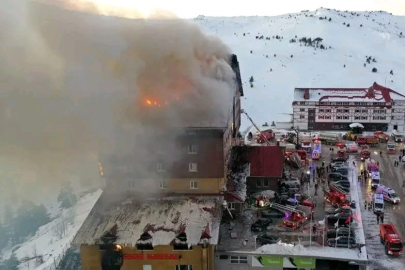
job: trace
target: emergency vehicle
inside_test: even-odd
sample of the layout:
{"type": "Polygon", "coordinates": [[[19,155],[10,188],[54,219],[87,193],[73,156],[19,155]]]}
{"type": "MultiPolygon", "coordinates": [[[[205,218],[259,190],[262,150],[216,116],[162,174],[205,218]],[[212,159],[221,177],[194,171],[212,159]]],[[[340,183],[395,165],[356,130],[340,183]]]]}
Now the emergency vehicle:
{"type": "Polygon", "coordinates": [[[380,183],[380,173],[377,171],[371,171],[370,176],[371,174],[371,185],[372,189],[376,189],[380,183]]]}
{"type": "Polygon", "coordinates": [[[380,239],[381,243],[385,246],[385,251],[387,255],[391,255],[398,256],[402,254],[403,248],[403,244],[402,240],[393,224],[383,223],[385,224],[380,224],[380,239]]]}
{"type": "Polygon", "coordinates": [[[387,146],[386,153],[389,154],[395,154],[396,152],[396,147],[395,143],[388,143],[387,146]]]}
{"type": "Polygon", "coordinates": [[[383,185],[378,185],[377,190],[376,188],[376,193],[381,194],[382,194],[385,201],[388,201],[394,204],[398,204],[400,201],[400,199],[394,190],[383,185]]]}
{"type": "Polygon", "coordinates": [[[362,161],[364,161],[370,158],[371,157],[371,153],[368,149],[364,149],[362,150],[361,151],[360,156],[362,161]]]}
{"type": "Polygon", "coordinates": [[[312,153],[312,159],[317,160],[319,160],[322,156],[321,148],[321,144],[319,143],[315,143],[314,145],[314,149],[312,153]]]}

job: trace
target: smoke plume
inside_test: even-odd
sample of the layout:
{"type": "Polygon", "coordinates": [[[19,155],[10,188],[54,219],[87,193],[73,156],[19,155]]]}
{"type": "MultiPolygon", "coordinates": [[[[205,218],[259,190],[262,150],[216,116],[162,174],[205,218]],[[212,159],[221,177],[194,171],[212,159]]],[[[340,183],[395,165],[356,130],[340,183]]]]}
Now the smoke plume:
{"type": "MultiPolygon", "coordinates": [[[[153,156],[152,148],[158,136],[167,136],[167,129],[171,127],[198,126],[201,121],[215,125],[216,119],[227,116],[230,99],[232,95],[234,73],[228,63],[229,48],[216,38],[205,34],[193,23],[177,19],[161,19],[157,16],[147,19],[128,19],[97,15],[93,13],[117,15],[117,10],[109,12],[91,4],[78,5],[71,1],[56,1],[57,6],[30,1],[5,0],[0,2],[0,37],[2,41],[0,48],[0,126],[1,180],[3,187],[2,192],[16,196],[23,194],[28,198],[52,192],[60,183],[73,179],[98,179],[97,161],[101,150],[108,147],[117,155],[128,158],[125,163],[132,164],[134,175],[144,168],[135,164],[146,155],[153,156]]],[[[127,17],[135,18],[140,17],[134,10],[127,17]]],[[[174,148],[169,150],[176,156],[174,148]]]]}

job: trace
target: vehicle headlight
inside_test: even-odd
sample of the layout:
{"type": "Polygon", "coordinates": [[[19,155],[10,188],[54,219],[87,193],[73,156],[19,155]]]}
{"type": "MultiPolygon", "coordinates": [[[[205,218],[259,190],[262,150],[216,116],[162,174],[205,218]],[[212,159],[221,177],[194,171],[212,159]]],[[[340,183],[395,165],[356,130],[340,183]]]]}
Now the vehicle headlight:
{"type": "Polygon", "coordinates": [[[392,251],[388,251],[388,254],[393,254],[393,252],[392,251]]]}

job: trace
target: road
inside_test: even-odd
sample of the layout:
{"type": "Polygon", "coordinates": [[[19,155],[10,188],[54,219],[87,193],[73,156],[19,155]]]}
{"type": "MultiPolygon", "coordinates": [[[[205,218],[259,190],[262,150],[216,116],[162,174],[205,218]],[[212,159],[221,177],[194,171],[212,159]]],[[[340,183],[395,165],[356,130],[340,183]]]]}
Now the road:
{"type": "MultiPolygon", "coordinates": [[[[405,260],[403,256],[397,257],[392,257],[385,254],[384,248],[379,239],[379,227],[376,216],[371,210],[366,210],[364,207],[364,201],[372,196],[371,184],[368,182],[358,182],[361,192],[359,200],[360,199],[362,206],[362,217],[365,234],[367,251],[371,262],[369,269],[376,269],[380,270],[391,269],[405,269],[405,260]]],[[[402,186],[402,182],[404,178],[404,171],[403,167],[394,167],[394,161],[398,160],[399,154],[393,155],[385,154],[385,143],[376,148],[372,148],[372,158],[379,162],[380,166],[380,175],[382,184],[392,188],[396,191],[400,198],[402,204],[405,203],[404,192],[402,186]],[[381,157],[379,153],[380,149],[383,153],[381,157]]],[[[384,223],[392,223],[395,225],[404,240],[405,235],[405,215],[404,206],[398,205],[393,205],[386,201],[385,206],[385,214],[384,223]]],[[[364,169],[365,163],[361,162],[358,155],[356,155],[357,167],[357,172],[360,176],[360,170],[364,169]]]]}

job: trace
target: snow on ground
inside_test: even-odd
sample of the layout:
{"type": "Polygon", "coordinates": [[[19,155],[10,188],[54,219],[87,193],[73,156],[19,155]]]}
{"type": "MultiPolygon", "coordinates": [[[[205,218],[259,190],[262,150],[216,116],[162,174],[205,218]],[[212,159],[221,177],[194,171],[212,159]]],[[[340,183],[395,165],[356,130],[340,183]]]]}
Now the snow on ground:
{"type": "MultiPolygon", "coordinates": [[[[295,87],[369,87],[375,82],[384,85],[404,94],[405,82],[400,76],[405,72],[404,52],[403,48],[405,44],[405,35],[400,34],[405,28],[405,16],[393,16],[384,12],[347,12],[331,10],[321,8],[315,11],[269,17],[208,17],[200,16],[193,20],[208,32],[216,35],[224,41],[238,57],[240,66],[245,95],[242,99],[242,105],[259,127],[265,122],[270,123],[285,117],[281,113],[292,113],[291,107],[295,87]],[[322,43],[328,50],[322,50],[302,45],[298,40],[303,37],[322,38],[322,43]],[[371,56],[377,62],[366,63],[366,56],[371,56]],[[254,77],[253,88],[250,87],[249,80],[252,75],[254,77]],[[377,73],[372,72],[373,67],[377,67],[377,73]],[[290,43],[290,39],[296,39],[295,43],[290,43]],[[319,18],[327,16],[327,20],[319,18]],[[389,75],[392,69],[394,75],[389,75]],[[276,36],[283,37],[277,40],[276,36]]],[[[246,118],[242,117],[242,131],[251,124],[246,118]]]]}
{"type": "MultiPolygon", "coordinates": [[[[71,242],[76,233],[81,226],[101,194],[103,192],[99,189],[95,191],[84,195],[80,197],[76,205],[69,209],[63,210],[59,210],[59,216],[47,224],[39,228],[36,235],[21,245],[15,252],[16,256],[20,259],[27,257],[32,258],[34,250],[36,249],[37,255],[43,255],[44,264],[34,267],[34,259],[30,261],[29,269],[27,263],[21,263],[19,270],[26,269],[43,270],[53,264],[55,259],[61,258],[71,242]],[[56,231],[64,224],[66,224],[66,233],[62,238],[58,237],[58,233],[56,231]]],[[[11,254],[11,250],[4,253],[4,258],[8,258],[11,254]]]]}
{"type": "Polygon", "coordinates": [[[250,253],[259,254],[284,255],[307,256],[315,257],[320,258],[333,258],[345,260],[366,261],[367,259],[362,253],[360,254],[352,249],[339,248],[325,247],[305,247],[301,244],[295,245],[283,243],[276,243],[278,244],[265,245],[259,248],[255,251],[250,253]]]}
{"type": "MultiPolygon", "coordinates": [[[[365,239],[362,219],[361,212],[361,208],[362,204],[360,202],[359,197],[357,173],[357,167],[353,165],[353,161],[355,160],[353,155],[350,155],[349,161],[350,171],[349,180],[351,184],[350,192],[351,200],[356,202],[356,208],[352,209],[353,215],[353,224],[357,225],[356,227],[352,226],[355,230],[355,236],[357,244],[365,244],[365,239]]],[[[361,247],[361,254],[364,259],[367,260],[367,253],[366,246],[361,247]]]]}

